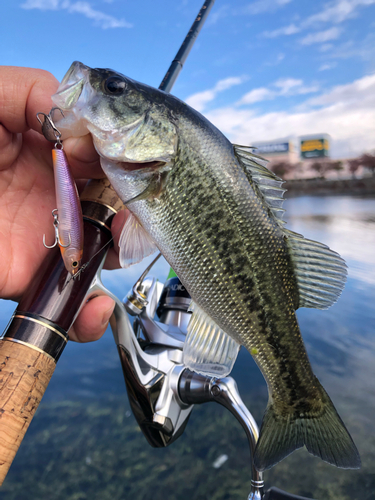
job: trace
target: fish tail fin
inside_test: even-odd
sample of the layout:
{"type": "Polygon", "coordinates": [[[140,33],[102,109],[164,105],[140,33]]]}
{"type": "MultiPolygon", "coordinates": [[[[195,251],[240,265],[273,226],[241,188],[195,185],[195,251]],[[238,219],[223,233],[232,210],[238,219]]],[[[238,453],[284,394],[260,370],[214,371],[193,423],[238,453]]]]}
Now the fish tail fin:
{"type": "Polygon", "coordinates": [[[257,470],[262,471],[270,468],[297,449],[305,445],[308,451],[313,455],[319,457],[324,461],[343,469],[358,469],[361,465],[360,457],[356,447],[344,424],[338,414],[332,402],[321,385],[322,393],[322,404],[320,410],[300,412],[297,416],[294,410],[280,414],[273,403],[269,401],[263,420],[259,438],[254,455],[254,464],[257,470]]]}

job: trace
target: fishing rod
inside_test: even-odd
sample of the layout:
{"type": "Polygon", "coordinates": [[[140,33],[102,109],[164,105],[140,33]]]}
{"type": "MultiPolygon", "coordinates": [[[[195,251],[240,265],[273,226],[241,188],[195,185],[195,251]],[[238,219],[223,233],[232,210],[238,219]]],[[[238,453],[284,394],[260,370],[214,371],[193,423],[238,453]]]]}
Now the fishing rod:
{"type": "MultiPolygon", "coordinates": [[[[98,279],[98,273],[103,265],[105,257],[112,240],[111,223],[115,214],[125,207],[107,180],[90,180],[80,198],[84,223],[84,238],[85,244],[82,261],[89,264],[80,275],[80,279],[73,279],[67,271],[57,248],[48,255],[37,272],[29,289],[22,298],[0,340],[0,363],[1,367],[0,390],[0,484],[2,484],[52,376],[57,362],[63,351],[68,340],[68,333],[82,307],[92,294],[98,279]]],[[[194,22],[162,82],[160,88],[165,91],[170,91],[215,1],[206,0],[194,22]]]]}
{"type": "Polygon", "coordinates": [[[171,90],[178,76],[181,71],[186,60],[203,26],[214,4],[215,0],[207,0],[202,7],[175,57],[165,75],[159,87],[159,89],[169,93],[171,90]]]}

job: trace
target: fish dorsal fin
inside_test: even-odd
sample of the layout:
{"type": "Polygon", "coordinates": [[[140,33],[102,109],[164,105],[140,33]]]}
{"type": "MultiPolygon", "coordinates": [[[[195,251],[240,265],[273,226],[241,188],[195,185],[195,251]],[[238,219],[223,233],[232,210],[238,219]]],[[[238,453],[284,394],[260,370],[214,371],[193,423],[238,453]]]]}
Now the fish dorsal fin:
{"type": "Polygon", "coordinates": [[[283,180],[265,167],[268,161],[261,157],[252,153],[252,147],[233,145],[235,154],[241,165],[250,175],[258,188],[265,202],[279,223],[285,224],[282,218],[285,211],[282,207],[284,200],[283,196],[286,190],[282,188],[283,180]]]}
{"type": "Polygon", "coordinates": [[[190,308],[193,312],[188,326],[188,330],[183,351],[183,362],[189,369],[208,376],[223,377],[230,373],[237,357],[240,345],[220,328],[206,313],[192,301],[190,308]]]}
{"type": "Polygon", "coordinates": [[[154,253],[158,248],[134,215],[130,213],[121,232],[119,243],[120,252],[119,254],[121,267],[126,268],[132,265],[140,262],[146,257],[154,253]]]}
{"type": "Polygon", "coordinates": [[[283,228],[286,239],[294,267],[294,272],[297,280],[299,292],[299,307],[305,307],[322,309],[326,309],[336,302],[340,295],[344,287],[347,276],[347,267],[344,261],[339,254],[333,251],[327,246],[318,242],[304,238],[303,236],[283,228]]]}
{"type": "Polygon", "coordinates": [[[234,151],[241,165],[248,173],[257,186],[266,204],[275,217],[276,221],[282,228],[294,266],[294,273],[298,284],[299,302],[299,307],[326,309],[336,302],[344,287],[347,275],[347,268],[345,262],[339,255],[324,244],[304,238],[303,236],[286,229],[283,225],[282,217],[284,212],[282,208],[284,190],[282,186],[283,181],[265,167],[266,160],[252,153],[249,147],[234,145],[234,151]]]}

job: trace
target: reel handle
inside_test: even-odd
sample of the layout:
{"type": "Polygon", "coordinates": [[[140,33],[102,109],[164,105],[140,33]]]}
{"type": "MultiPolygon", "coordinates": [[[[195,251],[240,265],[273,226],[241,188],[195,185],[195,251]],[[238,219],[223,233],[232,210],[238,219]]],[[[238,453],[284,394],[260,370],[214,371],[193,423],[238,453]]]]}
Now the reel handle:
{"type": "Polygon", "coordinates": [[[106,254],[112,237],[110,228],[113,217],[123,206],[107,179],[90,181],[82,193],[81,200],[84,222],[84,237],[85,245],[82,262],[89,263],[83,272],[73,278],[66,270],[58,249],[51,251],[36,274],[32,284],[21,300],[0,341],[0,485],[1,485],[16,454],[29,425],[51,378],[58,360],[68,340],[68,332],[87,298],[87,293],[106,254]]]}

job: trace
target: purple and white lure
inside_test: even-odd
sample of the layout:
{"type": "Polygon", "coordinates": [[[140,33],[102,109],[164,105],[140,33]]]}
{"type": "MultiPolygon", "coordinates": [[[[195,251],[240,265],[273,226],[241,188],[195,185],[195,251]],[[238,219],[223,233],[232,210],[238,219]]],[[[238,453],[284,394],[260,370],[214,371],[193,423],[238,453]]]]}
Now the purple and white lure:
{"type": "Polygon", "coordinates": [[[83,220],[82,211],[77,188],[67,158],[63,149],[61,138],[61,134],[53,122],[52,117],[54,110],[60,108],[53,108],[48,115],[39,112],[37,117],[42,126],[42,130],[45,137],[51,141],[51,132],[56,145],[52,151],[57,209],[53,210],[52,214],[54,218],[55,238],[53,245],[48,246],[45,242],[45,236],[43,239],[44,246],[48,248],[54,248],[58,243],[66,270],[74,276],[80,268],[83,252],[83,220]],[[40,114],[44,115],[44,124],[39,118],[40,114]]]}

